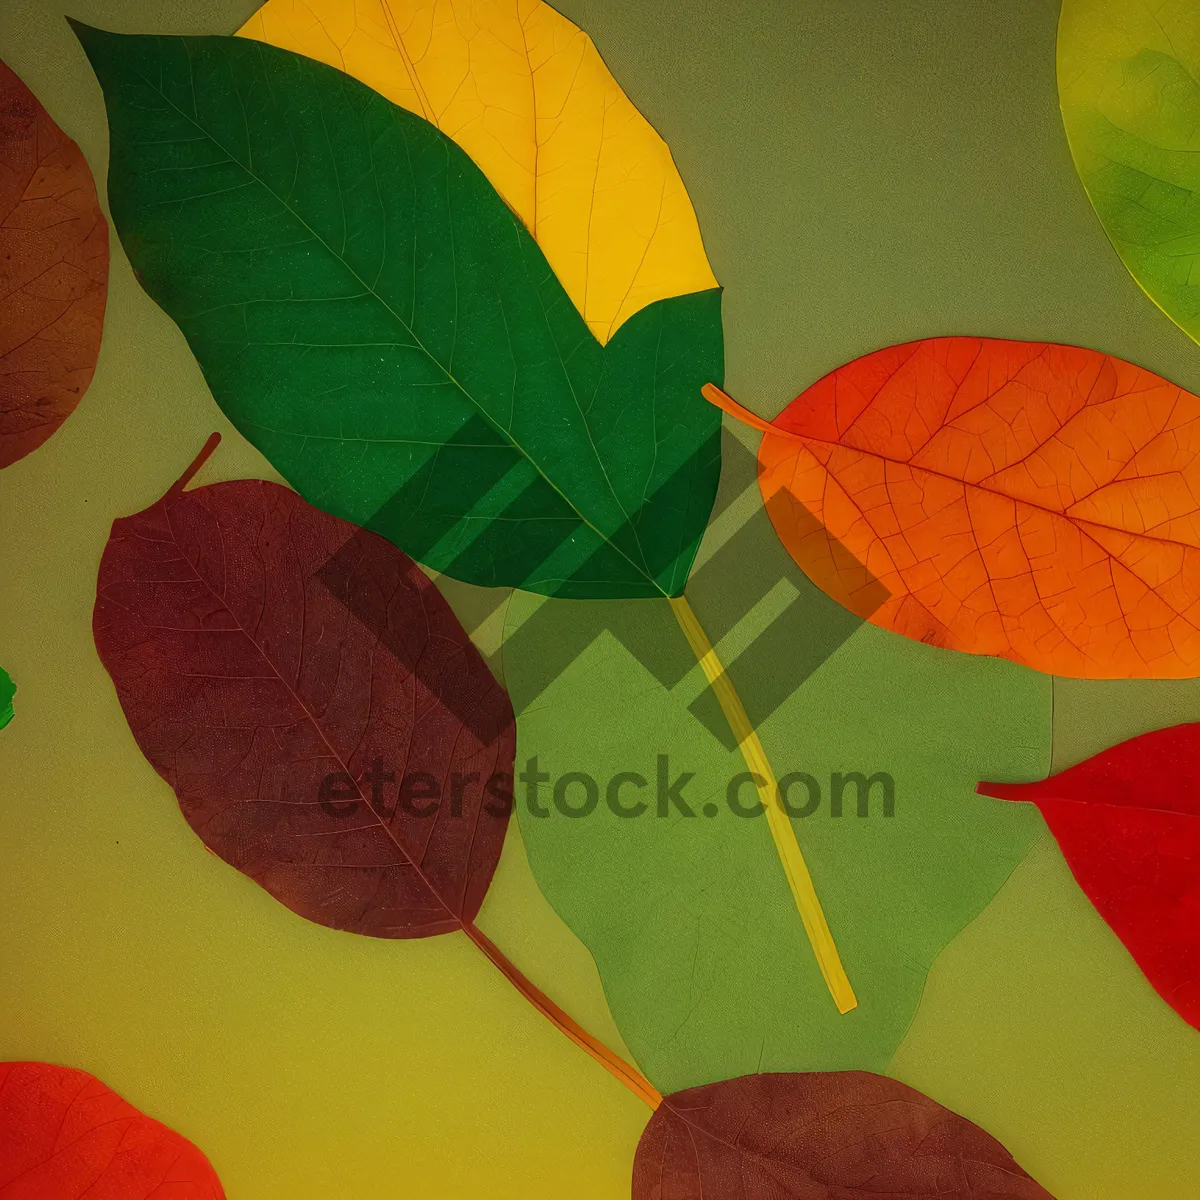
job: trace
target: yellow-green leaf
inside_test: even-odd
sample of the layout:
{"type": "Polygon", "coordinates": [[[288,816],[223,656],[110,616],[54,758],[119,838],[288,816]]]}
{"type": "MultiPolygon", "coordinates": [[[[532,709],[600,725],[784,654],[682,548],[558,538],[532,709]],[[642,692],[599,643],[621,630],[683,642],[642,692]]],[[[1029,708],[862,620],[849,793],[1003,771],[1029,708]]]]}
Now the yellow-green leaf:
{"type": "Polygon", "coordinates": [[[1077,170],[1101,222],[1127,268],[1149,297],[1195,340],[1200,341],[1200,0],[1064,0],[1058,35],[1057,68],[1062,114],[1077,170]]]}

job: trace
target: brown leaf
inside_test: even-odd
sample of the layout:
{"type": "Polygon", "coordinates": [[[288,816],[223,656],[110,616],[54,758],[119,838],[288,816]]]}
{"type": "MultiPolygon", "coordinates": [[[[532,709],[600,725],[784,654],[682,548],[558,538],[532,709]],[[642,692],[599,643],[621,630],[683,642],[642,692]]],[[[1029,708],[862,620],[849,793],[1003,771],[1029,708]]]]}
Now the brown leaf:
{"type": "Polygon", "coordinates": [[[1049,1193],[1028,1176],[997,1141],[977,1126],[892,1078],[856,1072],[757,1074],[689,1089],[667,1096],[644,1130],[635,1159],[631,1200],[926,1200],[1053,1200],[1049,1193]]]}
{"type": "Polygon", "coordinates": [[[58,127],[15,73],[0,61],[0,468],[11,464],[43,444],[74,409],[90,383],[99,351],[106,298],[109,255],[107,225],[99,208],[92,174],[79,148],[58,127]]]}
{"type": "Polygon", "coordinates": [[[328,927],[381,937],[424,937],[463,928],[477,913],[501,852],[509,812],[515,737],[511,705],[439,591],[409,558],[389,542],[314,509],[286,487],[245,479],[182,492],[178,485],[144,512],[116,521],[100,567],[94,623],[95,642],[141,750],[176,792],[185,818],[210,848],[294,911],[328,927]]]}

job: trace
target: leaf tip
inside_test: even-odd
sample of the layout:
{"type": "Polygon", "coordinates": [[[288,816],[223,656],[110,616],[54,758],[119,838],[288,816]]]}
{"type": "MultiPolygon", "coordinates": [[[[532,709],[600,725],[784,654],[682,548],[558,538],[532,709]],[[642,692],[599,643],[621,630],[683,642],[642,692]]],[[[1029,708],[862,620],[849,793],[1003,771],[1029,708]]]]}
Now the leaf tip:
{"type": "Polygon", "coordinates": [[[99,75],[99,62],[98,57],[105,45],[129,36],[91,26],[70,16],[64,17],[81,45],[95,72],[99,75]]]}
{"type": "Polygon", "coordinates": [[[93,40],[95,35],[104,32],[68,15],[64,15],[64,18],[86,51],[88,40],[93,40]]]}

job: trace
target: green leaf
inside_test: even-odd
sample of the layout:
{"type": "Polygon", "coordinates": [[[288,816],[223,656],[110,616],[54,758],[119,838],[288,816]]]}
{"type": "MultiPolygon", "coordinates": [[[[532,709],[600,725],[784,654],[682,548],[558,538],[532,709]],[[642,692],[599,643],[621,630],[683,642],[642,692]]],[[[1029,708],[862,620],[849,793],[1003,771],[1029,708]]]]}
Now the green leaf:
{"type": "Polygon", "coordinates": [[[464,152],[432,126],[339,71],[292,53],[242,39],[122,36],[75,25],[105,92],[111,139],[109,198],[114,221],[142,285],[181,327],[222,410],[311,504],[383,534],[424,564],[468,582],[577,598],[680,595],[713,501],[720,468],[720,415],[700,395],[700,386],[723,373],[719,289],[662,300],[639,311],[602,347],[572,304],[531,236],[464,152]]]}
{"type": "MultiPolygon", "coordinates": [[[[818,809],[794,824],[859,1006],[839,1016],[808,946],[796,934],[796,912],[763,818],[734,816],[726,797],[730,781],[747,770],[737,751],[725,749],[688,709],[704,682],[698,668],[672,690],[665,689],[614,637],[601,636],[531,704],[542,679],[534,656],[505,652],[506,683],[521,714],[518,726],[516,805],[529,859],[540,888],[596,960],[615,1021],[641,1069],[664,1092],[760,1071],[884,1070],[920,1003],[927,971],[944,947],[983,910],[1045,828],[1037,812],[1025,806],[997,804],[972,792],[980,769],[988,763],[1012,780],[1042,777],[1048,771],[1051,679],[1010,663],[938,650],[865,625],[758,727],[777,777],[807,772],[821,789],[818,809]],[[871,788],[868,816],[859,816],[856,785],[844,788],[841,817],[831,815],[832,773],[889,774],[894,784],[894,815],[885,815],[883,781],[871,788]],[[667,787],[687,772],[681,794],[694,816],[658,813],[659,756],[666,756],[667,787]],[[617,817],[607,803],[610,785],[625,772],[642,777],[616,784],[616,803],[649,805],[639,817],[617,817]],[[530,804],[530,758],[548,778],[530,804]],[[560,809],[589,808],[589,783],[598,802],[590,813],[567,818],[560,809]]],[[[845,621],[836,605],[800,579],[801,596],[784,632],[764,633],[774,614],[750,615],[730,636],[743,643],[778,636],[780,671],[795,670],[801,645],[836,644],[845,621]]],[[[646,643],[668,642],[673,635],[666,606],[628,605],[646,643]]],[[[534,620],[543,643],[563,602],[550,600],[530,618],[536,598],[515,595],[508,624],[534,620]]],[[[751,566],[732,561],[720,570],[769,572],[782,564],[756,549],[751,566]]],[[[806,806],[812,793],[799,781],[789,789],[793,806],[806,806]]],[[[754,680],[739,677],[736,659],[730,668],[743,694],[752,695],[754,680]]],[[[756,792],[747,778],[739,802],[750,809],[756,792]]],[[[692,598],[702,619],[711,618],[713,602],[692,598]]],[[[559,619],[566,642],[576,622],[564,611],[559,619]]],[[[713,581],[714,598],[732,583],[713,581]]]]}
{"type": "Polygon", "coordinates": [[[11,678],[4,669],[0,667],[0,729],[4,728],[12,719],[14,715],[13,701],[16,691],[16,687],[11,678]]]}
{"type": "Polygon", "coordinates": [[[1136,281],[1162,310],[1194,339],[1200,342],[1200,0],[1170,0],[1152,5],[1120,0],[1064,0],[1060,19],[1057,56],[1058,83],[1064,123],[1077,170],[1107,234],[1136,281]]]}

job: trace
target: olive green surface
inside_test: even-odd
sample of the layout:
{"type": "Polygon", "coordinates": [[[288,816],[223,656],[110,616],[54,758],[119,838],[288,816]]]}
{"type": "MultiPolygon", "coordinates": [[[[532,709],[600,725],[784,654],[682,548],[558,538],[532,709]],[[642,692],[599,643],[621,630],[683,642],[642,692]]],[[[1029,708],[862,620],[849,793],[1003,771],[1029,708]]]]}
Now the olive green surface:
{"type": "MultiPolygon", "coordinates": [[[[115,243],[108,319],[96,382],[53,441],[0,475],[0,659],[20,683],[17,717],[0,737],[0,1056],[49,1058],[89,1069],[202,1144],[223,1175],[231,1200],[624,1197],[645,1108],[542,1021],[470,947],[453,938],[398,946],[333,934],[302,923],[199,848],[164,785],[139,755],[89,639],[94,575],[110,521],[158,497],[215,427],[227,438],[201,480],[275,475],[219,412],[179,331],[138,287],[115,243]]],[[[668,140],[695,206],[723,297],[728,391],[765,416],[838,363],[893,342],[952,332],[1053,340],[1110,351],[1200,391],[1200,351],[1140,293],[1105,237],[1075,173],[1059,116],[1054,66],[1057,5],[1046,0],[768,0],[724,5],[696,0],[563,0],[562,9],[591,34],[627,93],[668,140]]],[[[1200,1037],[1161,1002],[1079,892],[1052,842],[1044,839],[983,914],[935,962],[915,1021],[888,1069],[989,1129],[1061,1200],[1167,1200],[1200,1194],[1200,1037]]],[[[486,931],[582,1022],[619,1047],[590,960],[538,895],[514,837],[481,917],[486,931]]],[[[0,10],[0,55],[19,72],[104,178],[106,129],[101,92],[53,0],[8,0],[0,10]]],[[[1200,684],[1054,682],[1054,764],[1058,768],[1147,727],[1200,717],[1200,684]]],[[[74,0],[70,14],[93,25],[131,32],[233,32],[254,7],[234,0],[74,0]]]]}

